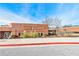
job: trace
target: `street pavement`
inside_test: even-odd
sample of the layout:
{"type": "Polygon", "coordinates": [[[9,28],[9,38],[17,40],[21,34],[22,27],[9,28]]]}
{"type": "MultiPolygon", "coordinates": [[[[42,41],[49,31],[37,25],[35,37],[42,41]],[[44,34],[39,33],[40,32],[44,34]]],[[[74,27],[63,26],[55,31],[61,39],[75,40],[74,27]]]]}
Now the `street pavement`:
{"type": "Polygon", "coordinates": [[[57,44],[53,45],[45,45],[31,46],[23,46],[17,47],[19,46],[13,47],[6,47],[4,48],[5,47],[0,47],[0,56],[79,56],[79,45],[77,44],[63,44],[57,45],[59,44],[55,45],[57,44]]]}

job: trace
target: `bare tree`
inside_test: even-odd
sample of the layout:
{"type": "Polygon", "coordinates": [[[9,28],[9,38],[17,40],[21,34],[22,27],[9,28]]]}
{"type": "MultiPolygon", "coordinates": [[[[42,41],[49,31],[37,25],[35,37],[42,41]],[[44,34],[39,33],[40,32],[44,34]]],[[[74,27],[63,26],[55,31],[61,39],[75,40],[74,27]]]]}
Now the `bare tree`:
{"type": "Polygon", "coordinates": [[[52,29],[61,27],[61,20],[57,17],[46,17],[44,21],[43,22],[44,24],[48,24],[50,30],[51,27],[52,29]]]}
{"type": "Polygon", "coordinates": [[[51,30],[55,29],[56,31],[56,35],[58,31],[58,30],[61,26],[61,20],[57,17],[46,17],[44,21],[43,22],[44,24],[48,24],[49,30],[51,29],[51,30]]]}

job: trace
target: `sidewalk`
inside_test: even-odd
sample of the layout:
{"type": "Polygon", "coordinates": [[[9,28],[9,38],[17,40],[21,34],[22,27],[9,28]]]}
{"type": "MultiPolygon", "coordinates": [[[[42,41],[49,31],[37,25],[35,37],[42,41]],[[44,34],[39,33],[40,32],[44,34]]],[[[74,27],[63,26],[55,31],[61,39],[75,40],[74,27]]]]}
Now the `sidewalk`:
{"type": "Polygon", "coordinates": [[[57,44],[79,44],[79,37],[64,37],[66,38],[63,37],[61,38],[33,38],[19,39],[0,39],[0,46],[24,46],[37,45],[44,45],[57,44]]]}

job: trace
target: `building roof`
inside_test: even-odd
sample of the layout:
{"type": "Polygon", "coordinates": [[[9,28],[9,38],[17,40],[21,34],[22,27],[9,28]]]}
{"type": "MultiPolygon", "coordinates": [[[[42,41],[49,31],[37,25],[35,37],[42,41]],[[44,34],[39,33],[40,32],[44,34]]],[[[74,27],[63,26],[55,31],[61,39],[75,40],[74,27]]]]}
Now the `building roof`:
{"type": "Polygon", "coordinates": [[[40,24],[28,23],[9,23],[12,24],[22,24],[27,25],[25,24],[30,25],[47,25],[49,24],[44,24],[40,23],[40,24]]]}
{"type": "Polygon", "coordinates": [[[77,26],[78,27],[75,26],[73,27],[64,27],[63,30],[65,30],[75,32],[79,32],[79,27],[77,26]]]}

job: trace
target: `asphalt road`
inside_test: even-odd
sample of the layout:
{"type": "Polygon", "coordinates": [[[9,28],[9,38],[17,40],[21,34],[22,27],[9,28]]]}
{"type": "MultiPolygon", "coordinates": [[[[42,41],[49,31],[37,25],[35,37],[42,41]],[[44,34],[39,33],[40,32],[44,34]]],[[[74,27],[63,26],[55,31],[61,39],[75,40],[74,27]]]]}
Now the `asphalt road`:
{"type": "Polygon", "coordinates": [[[1,48],[0,46],[0,56],[79,56],[79,45],[77,44],[73,45],[75,44],[71,45],[67,45],[69,44],[65,45],[67,44],[63,45],[51,45],[45,46],[47,45],[39,46],[33,46],[27,47],[29,46],[25,47],[27,46],[23,47],[13,47],[1,48]]]}

